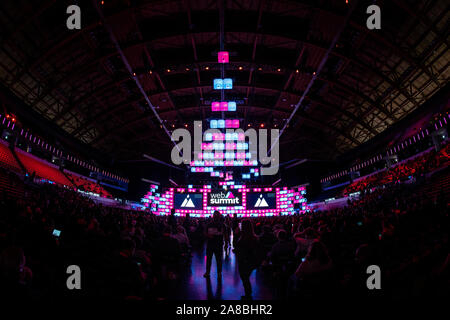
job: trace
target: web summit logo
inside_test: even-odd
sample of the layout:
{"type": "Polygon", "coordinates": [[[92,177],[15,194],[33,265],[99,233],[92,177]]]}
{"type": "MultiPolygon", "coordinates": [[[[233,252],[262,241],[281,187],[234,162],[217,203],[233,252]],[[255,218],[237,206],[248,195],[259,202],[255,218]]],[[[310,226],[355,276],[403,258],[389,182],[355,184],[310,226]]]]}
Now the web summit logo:
{"type": "Polygon", "coordinates": [[[262,194],[261,193],[254,207],[258,208],[261,207],[267,207],[269,206],[267,202],[264,198],[262,194]]]}
{"type": "Polygon", "coordinates": [[[210,195],[210,205],[239,205],[240,203],[240,198],[235,196],[232,192],[229,191],[228,193],[221,192],[219,193],[215,193],[210,195]]]}
{"type": "Polygon", "coordinates": [[[195,208],[195,206],[192,200],[188,194],[187,196],[184,200],[181,205],[182,208],[195,208]]]}

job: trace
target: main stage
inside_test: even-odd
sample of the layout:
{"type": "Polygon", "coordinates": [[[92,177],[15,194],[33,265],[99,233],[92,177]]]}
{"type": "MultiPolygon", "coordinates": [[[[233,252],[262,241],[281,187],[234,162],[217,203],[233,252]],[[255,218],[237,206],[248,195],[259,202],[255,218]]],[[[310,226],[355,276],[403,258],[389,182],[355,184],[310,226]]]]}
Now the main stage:
{"type": "Polygon", "coordinates": [[[224,215],[236,215],[239,217],[252,217],[269,216],[292,215],[296,213],[304,213],[309,211],[306,196],[306,186],[290,187],[259,187],[254,186],[250,187],[243,185],[224,185],[218,188],[214,188],[210,185],[205,185],[197,187],[191,185],[186,187],[164,188],[160,191],[158,185],[152,184],[149,191],[142,200],[143,204],[153,213],[157,215],[169,215],[174,208],[176,216],[184,216],[188,214],[192,217],[209,217],[213,212],[217,210],[224,215]]]}

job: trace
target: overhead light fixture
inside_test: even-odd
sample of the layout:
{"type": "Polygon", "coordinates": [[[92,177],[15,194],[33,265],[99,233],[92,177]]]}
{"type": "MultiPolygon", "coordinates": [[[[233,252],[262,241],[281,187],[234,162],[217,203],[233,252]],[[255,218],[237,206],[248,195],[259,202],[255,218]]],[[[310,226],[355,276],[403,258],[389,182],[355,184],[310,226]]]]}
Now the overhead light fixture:
{"type": "Polygon", "coordinates": [[[237,108],[236,102],[232,101],[228,102],[228,111],[236,111],[236,106],[237,108]]]}
{"type": "Polygon", "coordinates": [[[233,87],[233,82],[231,78],[227,78],[223,79],[224,90],[225,89],[232,89],[233,87]]]}
{"type": "Polygon", "coordinates": [[[232,89],[233,87],[233,82],[231,78],[228,78],[222,79],[217,78],[213,80],[213,88],[217,90],[228,89],[232,89]]]}
{"type": "Polygon", "coordinates": [[[212,102],[211,109],[212,107],[212,111],[220,111],[220,102],[212,102]]]}
{"type": "Polygon", "coordinates": [[[212,129],[216,129],[235,128],[239,128],[239,119],[214,119],[210,120],[210,128],[212,129]]]}
{"type": "Polygon", "coordinates": [[[213,80],[213,88],[217,90],[219,90],[223,89],[223,79],[219,79],[217,78],[213,80]]]}
{"type": "Polygon", "coordinates": [[[229,52],[225,51],[221,51],[219,52],[218,53],[218,62],[221,63],[229,63],[229,52]]]}

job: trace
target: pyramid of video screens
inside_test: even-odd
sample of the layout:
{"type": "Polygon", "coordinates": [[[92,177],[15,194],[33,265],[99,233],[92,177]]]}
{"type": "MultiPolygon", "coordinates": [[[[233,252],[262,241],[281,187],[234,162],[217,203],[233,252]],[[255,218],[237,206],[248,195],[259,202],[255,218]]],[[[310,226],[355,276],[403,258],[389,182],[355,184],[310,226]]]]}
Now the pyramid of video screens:
{"type": "Polygon", "coordinates": [[[256,146],[250,146],[250,141],[246,142],[246,135],[240,127],[240,119],[234,119],[227,116],[237,111],[237,102],[225,99],[225,91],[233,88],[233,79],[225,77],[225,66],[229,61],[229,53],[225,51],[218,51],[218,62],[221,66],[221,78],[214,79],[213,84],[214,90],[220,90],[220,101],[212,101],[211,106],[212,116],[209,121],[209,128],[202,133],[203,137],[199,150],[194,150],[194,159],[189,163],[191,173],[209,173],[210,177],[202,184],[161,188],[157,184],[151,185],[150,191],[142,198],[143,205],[156,215],[170,215],[173,209],[176,216],[208,217],[217,210],[224,215],[235,215],[239,217],[255,217],[288,215],[307,212],[309,208],[306,197],[306,186],[289,187],[283,186],[278,187],[268,186],[250,186],[244,181],[260,176],[261,172],[257,158],[256,146]],[[211,177],[217,177],[218,181],[213,182],[211,177]]]}
{"type": "Polygon", "coordinates": [[[214,79],[212,84],[214,89],[220,91],[220,101],[213,101],[211,104],[212,117],[209,121],[209,129],[214,129],[213,133],[206,132],[204,136],[204,140],[201,144],[201,151],[194,154],[194,159],[190,164],[190,168],[191,172],[204,172],[209,173],[211,177],[217,177],[221,179],[223,184],[232,183],[233,179],[240,178],[243,180],[259,176],[260,172],[257,159],[249,150],[249,144],[246,140],[245,133],[241,130],[234,130],[240,128],[240,120],[228,118],[228,114],[237,111],[237,102],[225,99],[225,91],[233,89],[233,79],[225,77],[225,65],[229,63],[229,52],[225,51],[219,51],[217,56],[221,71],[221,78],[214,79]],[[241,177],[237,177],[233,176],[234,170],[229,170],[237,167],[245,167],[249,168],[248,172],[242,173],[241,177]]]}

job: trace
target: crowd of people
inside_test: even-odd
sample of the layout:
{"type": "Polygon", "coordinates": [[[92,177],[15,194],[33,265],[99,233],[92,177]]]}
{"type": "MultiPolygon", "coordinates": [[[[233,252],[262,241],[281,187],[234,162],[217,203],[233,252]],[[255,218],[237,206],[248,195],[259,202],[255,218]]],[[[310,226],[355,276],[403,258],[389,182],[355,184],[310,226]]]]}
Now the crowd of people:
{"type": "Polygon", "coordinates": [[[423,179],[424,175],[437,169],[446,166],[450,160],[450,144],[447,143],[438,153],[434,148],[431,150],[423,154],[393,166],[386,170],[376,173],[354,182],[346,187],[343,191],[344,195],[379,186],[385,184],[399,181],[410,178],[419,179],[423,179]]]}
{"type": "Polygon", "coordinates": [[[112,195],[104,188],[96,182],[90,180],[76,175],[66,171],[65,174],[69,179],[77,188],[78,189],[86,192],[90,192],[98,194],[102,197],[108,198],[112,198],[112,195]]]}
{"type": "Polygon", "coordinates": [[[366,287],[368,265],[378,265],[383,273],[383,294],[392,297],[401,297],[405,295],[440,295],[448,286],[448,200],[443,193],[434,199],[420,193],[415,185],[397,184],[368,193],[345,208],[324,212],[313,212],[301,215],[244,219],[228,216],[223,218],[217,211],[211,219],[198,219],[187,217],[157,216],[141,211],[132,211],[98,205],[74,191],[51,185],[24,185],[26,197],[18,200],[4,193],[0,195],[0,287],[3,297],[53,298],[74,297],[98,297],[122,299],[166,299],[172,296],[170,283],[178,281],[184,268],[188,268],[193,248],[201,247],[206,241],[206,254],[205,277],[210,277],[211,258],[215,257],[220,277],[223,254],[235,254],[243,291],[242,299],[252,299],[251,273],[257,268],[264,276],[265,281],[273,290],[273,298],[293,299],[309,296],[335,294],[360,295],[375,294],[366,287]],[[83,270],[82,291],[66,289],[67,265],[77,265],[83,270]]]}

